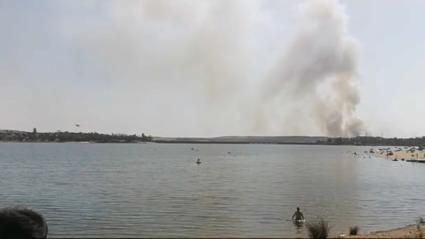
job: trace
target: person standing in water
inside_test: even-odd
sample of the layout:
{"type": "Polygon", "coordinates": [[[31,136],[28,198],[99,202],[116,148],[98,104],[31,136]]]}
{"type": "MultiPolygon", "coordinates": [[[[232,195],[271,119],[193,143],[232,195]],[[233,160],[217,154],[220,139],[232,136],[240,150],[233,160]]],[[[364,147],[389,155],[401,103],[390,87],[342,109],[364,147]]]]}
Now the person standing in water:
{"type": "Polygon", "coordinates": [[[292,219],[292,220],[299,221],[304,220],[304,216],[302,212],[301,212],[299,207],[297,207],[297,211],[293,214],[292,219]]]}

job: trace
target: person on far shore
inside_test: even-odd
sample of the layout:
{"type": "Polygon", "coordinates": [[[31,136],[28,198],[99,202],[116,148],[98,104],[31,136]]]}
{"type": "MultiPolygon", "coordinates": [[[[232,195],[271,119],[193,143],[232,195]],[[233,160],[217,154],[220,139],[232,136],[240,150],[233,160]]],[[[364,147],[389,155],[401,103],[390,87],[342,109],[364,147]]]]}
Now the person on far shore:
{"type": "Polygon", "coordinates": [[[47,238],[48,228],[47,224],[42,215],[30,209],[26,208],[18,207],[13,208],[4,208],[0,209],[0,238],[47,238]]]}
{"type": "Polygon", "coordinates": [[[304,220],[304,216],[302,212],[301,212],[299,207],[297,207],[297,209],[295,213],[293,214],[292,219],[293,220],[297,221],[304,220]]]}

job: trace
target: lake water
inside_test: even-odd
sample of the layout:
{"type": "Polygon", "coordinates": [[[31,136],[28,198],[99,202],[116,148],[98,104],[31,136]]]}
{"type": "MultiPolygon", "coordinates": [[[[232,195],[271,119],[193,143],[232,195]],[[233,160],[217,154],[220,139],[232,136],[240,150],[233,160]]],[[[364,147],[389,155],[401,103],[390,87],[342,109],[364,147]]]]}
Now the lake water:
{"type": "Polygon", "coordinates": [[[49,227],[49,237],[292,237],[306,236],[305,228],[296,228],[289,220],[297,206],[301,207],[308,222],[321,216],[330,222],[332,234],[347,233],[348,226],[359,225],[361,232],[393,228],[411,224],[420,216],[425,216],[425,164],[398,162],[373,158],[353,158],[352,151],[362,152],[369,148],[346,146],[261,145],[238,145],[134,144],[21,143],[0,143],[0,206],[24,205],[39,211],[46,217],[49,227]],[[195,163],[197,157],[201,158],[202,164],[195,163]]]}

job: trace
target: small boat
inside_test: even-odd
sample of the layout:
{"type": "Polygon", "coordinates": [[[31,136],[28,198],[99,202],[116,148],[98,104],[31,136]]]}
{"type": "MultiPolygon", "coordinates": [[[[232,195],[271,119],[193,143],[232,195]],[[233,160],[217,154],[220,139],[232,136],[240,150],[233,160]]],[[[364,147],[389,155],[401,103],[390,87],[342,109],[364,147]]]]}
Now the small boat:
{"type": "Polygon", "coordinates": [[[199,164],[197,165],[201,164],[200,158],[197,158],[196,164],[199,164]]]}

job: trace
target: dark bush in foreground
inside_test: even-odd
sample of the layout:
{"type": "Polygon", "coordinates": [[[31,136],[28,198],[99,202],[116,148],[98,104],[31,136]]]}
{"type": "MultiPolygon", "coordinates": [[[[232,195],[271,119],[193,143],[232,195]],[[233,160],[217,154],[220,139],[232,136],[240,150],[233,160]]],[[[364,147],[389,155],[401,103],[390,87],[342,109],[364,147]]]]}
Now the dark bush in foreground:
{"type": "Polygon", "coordinates": [[[359,227],[357,226],[352,226],[354,227],[350,227],[349,231],[349,235],[357,235],[359,230],[359,227]]]}
{"type": "Polygon", "coordinates": [[[328,233],[329,235],[330,228],[327,222],[323,219],[319,219],[318,221],[312,223],[308,223],[307,226],[308,231],[310,239],[311,238],[328,238],[328,233]]]}

